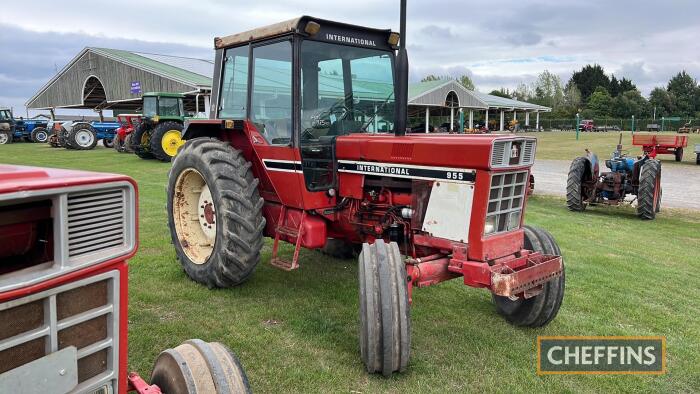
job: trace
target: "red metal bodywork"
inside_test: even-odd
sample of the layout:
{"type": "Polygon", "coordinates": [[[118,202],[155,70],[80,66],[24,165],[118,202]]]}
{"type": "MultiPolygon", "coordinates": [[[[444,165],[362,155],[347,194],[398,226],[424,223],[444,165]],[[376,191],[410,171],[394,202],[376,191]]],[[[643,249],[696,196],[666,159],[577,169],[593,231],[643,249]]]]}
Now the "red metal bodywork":
{"type": "MultiPolygon", "coordinates": [[[[188,121],[185,126],[184,139],[194,136],[209,136],[228,142],[242,153],[252,165],[254,175],[260,180],[259,191],[265,202],[263,213],[267,221],[265,235],[275,239],[274,256],[277,250],[277,241],[283,240],[297,245],[294,262],[284,265],[285,270],[295,268],[298,247],[321,248],[328,237],[345,240],[352,243],[372,242],[378,238],[386,238],[387,227],[382,221],[387,215],[404,227],[404,236],[408,244],[407,254],[415,258],[438,254],[444,257],[443,262],[409,268],[412,272],[419,273],[412,283],[420,287],[463,275],[466,285],[495,289],[492,280],[479,279],[480,271],[501,273],[499,265],[493,266],[496,261],[514,271],[529,268],[529,273],[544,276],[557,275],[561,270],[561,258],[552,256],[558,263],[540,264],[538,259],[528,265],[524,248],[524,232],[520,229],[488,236],[483,235],[489,197],[491,175],[499,172],[528,170],[528,187],[530,165],[497,170],[490,168],[492,146],[495,139],[516,139],[517,137],[494,134],[471,135],[455,134],[413,134],[397,137],[392,134],[372,134],[362,133],[338,136],[335,141],[335,159],[435,167],[448,167],[473,170],[476,175],[470,227],[468,242],[462,243],[434,237],[411,228],[411,222],[390,209],[396,206],[411,206],[415,197],[409,192],[385,187],[368,194],[365,175],[343,172],[337,172],[337,189],[334,194],[326,191],[310,191],[306,188],[303,171],[276,171],[266,168],[265,160],[274,160],[298,163],[301,168],[302,157],[298,147],[269,145],[251,121],[209,119],[188,121]],[[451,267],[458,263],[461,268],[447,270],[444,261],[451,267]]],[[[280,266],[276,260],[273,265],[280,266]]]]}
{"type": "MultiPolygon", "coordinates": [[[[0,303],[23,297],[93,276],[112,271],[119,271],[119,301],[120,308],[118,312],[119,326],[119,342],[118,355],[119,365],[114,368],[118,373],[118,382],[117,393],[123,394],[130,390],[136,390],[140,393],[157,393],[157,386],[131,386],[139,380],[131,377],[127,374],[128,354],[128,267],[127,260],[135,254],[138,247],[138,214],[135,214],[136,243],[131,251],[125,254],[80,270],[71,272],[31,285],[0,293],[0,303]]],[[[98,173],[69,170],[0,165],[0,194],[67,188],[68,187],[117,182],[128,182],[132,184],[136,196],[138,196],[137,186],[134,180],[124,175],[98,173]]],[[[0,234],[0,238],[5,238],[4,234],[0,234]]]]}
{"type": "Polygon", "coordinates": [[[688,136],[672,135],[664,135],[640,133],[634,133],[632,136],[632,143],[633,145],[642,147],[643,152],[651,158],[655,158],[659,154],[675,154],[677,150],[687,147],[688,141],[688,136]]]}
{"type": "Polygon", "coordinates": [[[127,135],[132,133],[138,123],[140,123],[142,116],[140,115],[118,115],[117,120],[123,125],[116,130],[117,138],[122,141],[126,138],[127,135]]]}

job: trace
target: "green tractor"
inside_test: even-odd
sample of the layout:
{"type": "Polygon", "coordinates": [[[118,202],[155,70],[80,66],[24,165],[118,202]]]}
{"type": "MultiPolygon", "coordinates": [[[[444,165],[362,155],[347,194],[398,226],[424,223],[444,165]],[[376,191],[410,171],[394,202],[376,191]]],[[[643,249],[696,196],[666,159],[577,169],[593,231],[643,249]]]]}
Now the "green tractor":
{"type": "Polygon", "coordinates": [[[166,162],[170,162],[184,142],[181,137],[185,116],[183,102],[184,95],[177,93],[152,92],[143,94],[143,120],[136,128],[131,139],[132,143],[131,147],[136,155],[143,159],[149,159],[154,158],[166,162]]]}

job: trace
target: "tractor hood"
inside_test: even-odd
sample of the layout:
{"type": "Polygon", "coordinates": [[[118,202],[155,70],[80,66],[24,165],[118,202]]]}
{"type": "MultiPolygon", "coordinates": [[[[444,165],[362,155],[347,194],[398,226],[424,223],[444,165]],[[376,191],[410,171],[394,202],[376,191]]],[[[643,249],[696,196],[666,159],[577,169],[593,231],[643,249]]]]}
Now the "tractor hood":
{"type": "Polygon", "coordinates": [[[485,170],[499,168],[517,168],[530,167],[534,161],[536,138],[494,134],[473,135],[457,134],[432,134],[411,134],[399,137],[389,134],[354,134],[338,137],[336,141],[336,156],[338,160],[347,160],[383,163],[399,163],[426,166],[447,167],[485,170]]]}
{"type": "Polygon", "coordinates": [[[122,181],[129,182],[135,187],[137,186],[132,179],[124,175],[108,174],[84,171],[58,169],[8,165],[0,165],[0,194],[64,187],[85,185],[90,184],[122,181]]]}

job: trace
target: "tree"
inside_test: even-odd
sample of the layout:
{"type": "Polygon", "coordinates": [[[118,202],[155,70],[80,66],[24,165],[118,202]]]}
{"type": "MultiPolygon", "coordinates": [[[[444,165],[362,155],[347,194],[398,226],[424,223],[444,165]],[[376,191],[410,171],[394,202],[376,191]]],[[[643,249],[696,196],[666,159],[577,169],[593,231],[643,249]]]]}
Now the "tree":
{"type": "Polygon", "coordinates": [[[614,74],[613,74],[610,79],[610,84],[608,89],[611,96],[616,97],[620,92],[620,84],[614,74]]]}
{"type": "Polygon", "coordinates": [[[425,82],[443,80],[448,80],[452,78],[448,76],[437,76],[433,74],[429,74],[431,75],[428,75],[421,80],[421,82],[425,82]]]}
{"type": "Polygon", "coordinates": [[[602,87],[609,90],[610,80],[600,65],[596,64],[594,65],[586,65],[579,71],[574,72],[569,82],[575,84],[581,93],[583,101],[586,103],[597,87],[602,87]]]}
{"type": "Polygon", "coordinates": [[[552,73],[545,69],[543,72],[539,74],[537,79],[534,83],[534,100],[537,104],[547,106],[556,109],[564,104],[564,91],[561,80],[558,75],[552,73]]]}
{"type": "Polygon", "coordinates": [[[458,82],[464,87],[469,90],[475,91],[475,86],[472,80],[469,76],[465,74],[458,78],[458,82]]]}
{"type": "Polygon", "coordinates": [[[511,98],[511,96],[508,91],[508,90],[504,88],[500,88],[500,90],[493,90],[488,94],[495,96],[506,98],[511,98]]]}
{"type": "Polygon", "coordinates": [[[698,103],[698,94],[699,96],[697,80],[695,80],[683,70],[671,79],[668,84],[667,90],[674,102],[674,106],[677,114],[683,116],[693,116],[696,110],[700,109],[696,106],[698,103]]]}
{"type": "Polygon", "coordinates": [[[524,83],[520,83],[513,92],[512,95],[513,98],[520,101],[530,101],[533,97],[533,95],[530,88],[524,83]]]}
{"type": "Polygon", "coordinates": [[[632,91],[637,90],[637,88],[632,82],[632,81],[624,77],[619,81],[619,87],[618,94],[621,94],[628,91],[632,91]]]}
{"type": "Polygon", "coordinates": [[[613,116],[621,118],[629,118],[634,115],[637,118],[647,117],[650,115],[649,104],[637,89],[633,90],[629,90],[622,93],[613,99],[612,112],[611,110],[613,116]]]}
{"type": "Polygon", "coordinates": [[[649,98],[649,103],[652,110],[656,107],[656,113],[657,117],[670,116],[675,113],[674,100],[666,89],[661,87],[655,87],[651,92],[649,98]]]}
{"type": "Polygon", "coordinates": [[[576,85],[572,84],[565,89],[564,96],[564,105],[559,109],[558,113],[560,113],[562,117],[572,117],[581,109],[582,105],[581,94],[576,85]]]}
{"type": "Polygon", "coordinates": [[[595,117],[603,118],[604,117],[609,117],[611,114],[611,109],[613,102],[613,98],[605,88],[598,86],[595,90],[590,96],[587,105],[587,110],[595,117]]]}

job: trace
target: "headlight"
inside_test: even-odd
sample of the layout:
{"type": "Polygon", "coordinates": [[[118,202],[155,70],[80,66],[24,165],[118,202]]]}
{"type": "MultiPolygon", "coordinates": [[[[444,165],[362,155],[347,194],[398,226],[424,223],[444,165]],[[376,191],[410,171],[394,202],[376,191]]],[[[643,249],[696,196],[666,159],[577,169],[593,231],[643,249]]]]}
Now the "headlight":
{"type": "Polygon", "coordinates": [[[487,216],[485,223],[484,230],[484,234],[487,235],[495,232],[497,227],[497,216],[493,215],[494,216],[487,216]]]}

